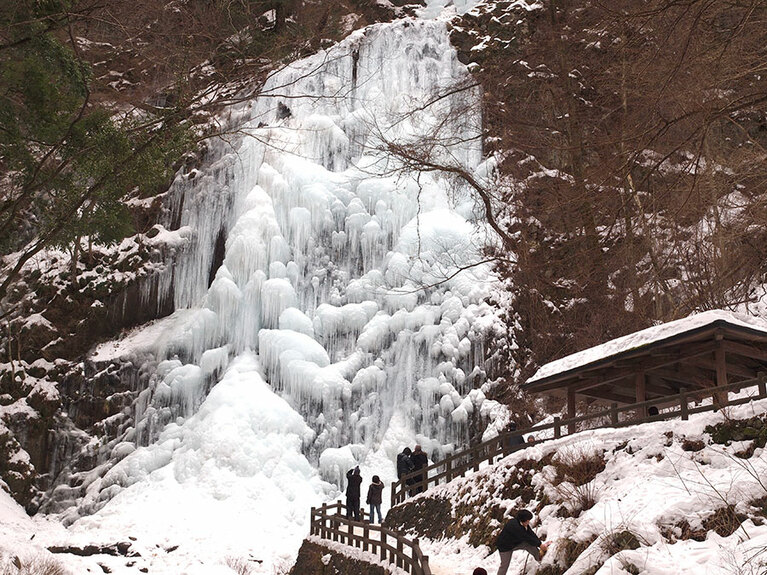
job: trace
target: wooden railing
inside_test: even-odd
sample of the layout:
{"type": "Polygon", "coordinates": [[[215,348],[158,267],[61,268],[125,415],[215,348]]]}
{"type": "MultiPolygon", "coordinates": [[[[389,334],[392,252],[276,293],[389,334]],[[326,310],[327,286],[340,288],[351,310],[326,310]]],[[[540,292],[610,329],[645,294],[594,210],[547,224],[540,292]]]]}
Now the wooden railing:
{"type": "Polygon", "coordinates": [[[365,552],[369,552],[413,575],[431,575],[428,557],[421,552],[418,539],[410,540],[390,529],[363,521],[356,521],[345,517],[346,507],[340,500],[334,504],[326,504],[318,508],[311,507],[310,534],[328,540],[359,548],[365,552]]]}
{"type": "Polygon", "coordinates": [[[627,426],[643,423],[678,418],[685,420],[691,415],[742,404],[767,397],[767,375],[761,374],[757,378],[726,385],[696,390],[681,391],[676,397],[670,396],[622,406],[612,403],[608,408],[565,420],[555,417],[553,422],[511,432],[503,432],[496,437],[454,454],[436,463],[404,476],[391,486],[391,506],[404,501],[408,495],[414,495],[431,487],[465,475],[469,470],[478,471],[482,463],[491,464],[511,453],[550,438],[559,438],[569,430],[627,426]],[[723,405],[716,399],[707,404],[697,405],[701,400],[719,397],[731,391],[737,392],[748,387],[757,387],[757,394],[728,401],[723,405]],[[536,439],[532,442],[512,443],[512,438],[523,438],[531,435],[536,439]],[[654,406],[659,409],[658,415],[645,416],[648,409],[654,406]],[[584,426],[588,421],[597,425],[584,426]]]}

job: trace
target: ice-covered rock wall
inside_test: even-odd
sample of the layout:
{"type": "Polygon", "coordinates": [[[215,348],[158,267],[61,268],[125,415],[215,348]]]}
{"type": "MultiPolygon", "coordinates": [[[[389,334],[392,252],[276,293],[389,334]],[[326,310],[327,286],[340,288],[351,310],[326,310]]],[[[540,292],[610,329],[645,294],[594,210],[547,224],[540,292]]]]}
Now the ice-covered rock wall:
{"type": "MultiPolygon", "coordinates": [[[[412,146],[434,161],[460,167],[482,178],[479,97],[475,88],[455,89],[470,79],[450,45],[443,22],[408,20],[361,30],[334,48],[289,66],[271,77],[258,99],[233,107],[226,120],[230,134],[211,142],[206,165],[178,176],[171,193],[165,227],[188,243],[164,279],[162,289],[172,294],[177,312],[135,337],[132,353],[140,349],[158,364],[149,385],[140,395],[135,426],[124,438],[139,445],[177,441],[182,428],[230,366],[248,364],[302,417],[311,433],[298,433],[308,460],[319,464],[325,478],[338,484],[347,467],[377,452],[392,462],[402,446],[419,441],[434,458],[469,440],[470,421],[482,403],[484,342],[494,322],[493,310],[484,301],[493,280],[486,266],[477,264],[486,238],[476,202],[468,190],[432,171],[405,170],[401,161],[387,151],[391,144],[412,146]]],[[[113,471],[89,499],[88,510],[97,508],[117,490],[146,476],[144,463],[125,464],[113,471]]],[[[128,455],[129,461],[168,461],[164,458],[128,455]]]]}

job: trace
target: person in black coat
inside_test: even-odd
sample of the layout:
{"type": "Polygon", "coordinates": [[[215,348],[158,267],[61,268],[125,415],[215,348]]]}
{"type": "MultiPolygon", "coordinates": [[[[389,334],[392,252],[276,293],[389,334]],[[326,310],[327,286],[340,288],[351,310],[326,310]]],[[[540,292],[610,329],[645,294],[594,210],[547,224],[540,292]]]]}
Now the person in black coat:
{"type": "Polygon", "coordinates": [[[349,470],[346,475],[347,480],[346,497],[346,517],[358,521],[360,520],[360,494],[362,478],[360,474],[359,466],[356,466],[353,470],[349,470]]]}
{"type": "Polygon", "coordinates": [[[370,508],[370,512],[369,519],[370,523],[375,523],[374,511],[377,511],[378,517],[378,522],[382,523],[381,505],[382,501],[382,491],[384,487],[383,483],[377,475],[373,475],[372,482],[368,489],[366,501],[370,508]]]}
{"type": "MultiPolygon", "coordinates": [[[[523,436],[520,434],[509,436],[507,443],[507,449],[509,453],[513,452],[520,448],[519,446],[524,446],[525,442],[523,436]]],[[[512,421],[507,425],[506,431],[511,432],[517,431],[517,426],[516,422],[512,421]]]]}
{"type": "Polygon", "coordinates": [[[412,472],[414,469],[413,463],[411,457],[411,451],[409,447],[406,447],[397,457],[397,475],[398,479],[402,479],[403,476],[407,474],[412,472]]]}
{"type": "Polygon", "coordinates": [[[496,541],[501,560],[497,575],[506,575],[513,551],[520,549],[530,553],[536,560],[540,562],[541,552],[547,549],[549,543],[543,543],[533,531],[530,526],[530,522],[533,517],[532,513],[525,509],[519,510],[514,518],[507,522],[496,541]]]}
{"type": "MultiPolygon", "coordinates": [[[[428,466],[428,457],[422,450],[421,445],[416,445],[411,457],[415,472],[428,466]]],[[[426,473],[423,473],[413,478],[413,484],[416,485],[415,489],[415,493],[421,493],[425,489],[426,473]]]]}

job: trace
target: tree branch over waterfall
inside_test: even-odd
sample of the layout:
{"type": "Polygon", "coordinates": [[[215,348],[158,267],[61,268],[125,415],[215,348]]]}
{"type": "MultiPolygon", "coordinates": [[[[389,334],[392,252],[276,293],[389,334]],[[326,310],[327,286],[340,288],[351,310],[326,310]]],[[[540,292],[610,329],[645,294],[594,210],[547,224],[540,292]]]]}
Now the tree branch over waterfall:
{"type": "Polygon", "coordinates": [[[384,150],[392,156],[402,161],[404,169],[415,171],[427,171],[438,172],[455,176],[469,185],[477,195],[483,205],[485,217],[488,223],[502,241],[504,246],[509,249],[513,246],[513,240],[499,224],[496,218],[493,204],[496,199],[488,189],[479,182],[477,178],[462,167],[457,165],[446,165],[433,160],[416,145],[402,144],[386,141],[384,150]]]}

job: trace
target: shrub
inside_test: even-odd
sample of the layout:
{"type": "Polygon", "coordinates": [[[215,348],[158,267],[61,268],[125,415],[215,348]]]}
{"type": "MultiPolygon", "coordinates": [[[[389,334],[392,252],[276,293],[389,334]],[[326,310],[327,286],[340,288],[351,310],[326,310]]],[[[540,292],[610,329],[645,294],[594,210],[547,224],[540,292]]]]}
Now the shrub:
{"type": "Polygon", "coordinates": [[[582,486],[593,481],[600,472],[604,471],[606,465],[603,454],[595,452],[589,453],[581,449],[571,449],[560,452],[553,458],[552,463],[556,470],[555,485],[567,481],[576,486],[582,486]]]}
{"type": "Polygon", "coordinates": [[[239,575],[250,575],[253,571],[253,566],[245,559],[237,557],[227,557],[225,561],[226,565],[235,572],[239,575]]]}
{"type": "Polygon", "coordinates": [[[637,536],[631,531],[624,529],[625,530],[613,532],[606,536],[602,542],[601,542],[603,549],[611,555],[615,555],[621,551],[628,549],[633,550],[641,547],[641,543],[637,536]]]}
{"type": "Polygon", "coordinates": [[[692,440],[685,438],[682,443],[682,449],[685,451],[696,452],[701,451],[705,447],[705,443],[701,440],[692,440]]]}
{"type": "Polygon", "coordinates": [[[765,447],[767,444],[767,423],[763,417],[752,417],[752,418],[741,420],[729,420],[718,424],[714,426],[707,426],[703,432],[710,434],[713,441],[718,444],[728,444],[734,441],[740,441],[753,440],[756,447],[765,447]]]}
{"type": "Polygon", "coordinates": [[[706,529],[693,529],[687,520],[683,520],[672,526],[660,527],[661,534],[670,541],[674,542],[678,540],[687,540],[691,539],[695,541],[705,541],[707,533],[706,529]]]}
{"type": "Polygon", "coordinates": [[[582,511],[593,507],[596,502],[599,491],[595,481],[596,476],[604,470],[606,465],[603,454],[595,452],[590,453],[579,449],[563,450],[556,455],[552,461],[556,474],[552,483],[560,498],[569,508],[567,512],[572,516],[576,516],[582,511]]]}
{"type": "Polygon", "coordinates": [[[703,526],[704,530],[709,531],[713,530],[719,535],[723,537],[727,537],[736,531],[741,526],[742,520],[746,518],[738,515],[735,510],[733,505],[720,507],[703,521],[703,526]]]}
{"type": "Polygon", "coordinates": [[[23,559],[18,556],[0,557],[0,572],[3,575],[71,575],[54,557],[47,555],[39,555],[23,559]]]}
{"type": "Polygon", "coordinates": [[[568,538],[563,545],[562,545],[558,559],[563,563],[564,567],[569,568],[580,556],[596,539],[596,535],[586,541],[576,541],[568,538]]]}
{"type": "Polygon", "coordinates": [[[767,518],[767,496],[750,501],[750,505],[756,510],[756,514],[762,517],[767,518]]]}
{"type": "Polygon", "coordinates": [[[632,563],[628,562],[621,562],[621,565],[625,571],[626,571],[632,575],[639,575],[641,571],[637,566],[632,563]]]}

